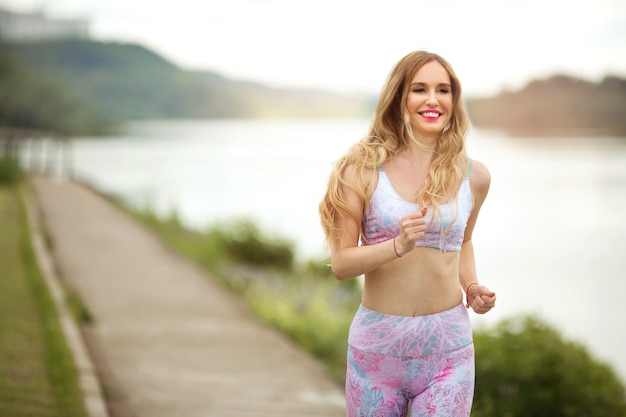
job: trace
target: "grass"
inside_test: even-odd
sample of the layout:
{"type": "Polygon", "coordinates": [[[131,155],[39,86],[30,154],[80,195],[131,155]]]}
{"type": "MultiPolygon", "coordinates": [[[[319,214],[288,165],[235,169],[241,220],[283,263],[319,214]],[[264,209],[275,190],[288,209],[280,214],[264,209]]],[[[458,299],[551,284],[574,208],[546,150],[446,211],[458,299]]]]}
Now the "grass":
{"type": "Polygon", "coordinates": [[[19,185],[0,185],[0,417],[84,417],[86,413],[72,356],[66,344],[56,313],[55,307],[40,273],[30,241],[28,224],[24,205],[20,195],[19,185]]]}

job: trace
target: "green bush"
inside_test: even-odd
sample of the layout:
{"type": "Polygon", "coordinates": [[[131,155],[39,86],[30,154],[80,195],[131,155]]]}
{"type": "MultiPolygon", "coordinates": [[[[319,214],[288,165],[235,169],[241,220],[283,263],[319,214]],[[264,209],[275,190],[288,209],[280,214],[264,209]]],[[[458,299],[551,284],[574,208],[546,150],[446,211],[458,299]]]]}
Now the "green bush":
{"type": "Polygon", "coordinates": [[[587,416],[626,417],[626,392],[622,383],[609,366],[594,359],[582,345],[563,339],[558,331],[536,317],[528,316],[501,322],[495,329],[475,331],[476,365],[476,389],[472,417],[582,417],[587,416]]]}
{"type": "Polygon", "coordinates": [[[216,229],[215,233],[221,237],[228,253],[235,260],[258,266],[273,267],[288,270],[292,269],[294,261],[294,257],[293,244],[287,240],[276,238],[272,238],[262,234],[258,227],[252,222],[248,220],[240,220],[230,224],[226,225],[216,229]]]}
{"type": "Polygon", "coordinates": [[[18,159],[14,157],[4,156],[0,158],[0,184],[13,184],[19,182],[22,176],[22,171],[21,166],[18,159]]]}

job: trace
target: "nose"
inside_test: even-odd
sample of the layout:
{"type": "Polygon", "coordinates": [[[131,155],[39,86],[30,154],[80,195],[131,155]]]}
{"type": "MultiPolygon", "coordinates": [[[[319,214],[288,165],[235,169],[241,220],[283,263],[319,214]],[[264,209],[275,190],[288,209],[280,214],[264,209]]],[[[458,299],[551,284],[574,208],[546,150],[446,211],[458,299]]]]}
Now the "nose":
{"type": "Polygon", "coordinates": [[[431,92],[430,94],[429,92],[427,99],[426,98],[426,103],[428,106],[435,107],[439,104],[438,103],[435,93],[436,92],[431,92]]]}

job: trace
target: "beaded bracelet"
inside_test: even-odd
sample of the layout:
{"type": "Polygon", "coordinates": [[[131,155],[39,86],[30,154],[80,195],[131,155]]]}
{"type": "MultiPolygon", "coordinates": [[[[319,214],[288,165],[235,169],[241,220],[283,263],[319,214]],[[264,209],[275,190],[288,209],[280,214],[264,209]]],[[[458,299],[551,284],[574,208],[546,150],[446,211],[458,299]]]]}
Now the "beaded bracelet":
{"type": "Polygon", "coordinates": [[[468,309],[470,308],[469,295],[469,289],[474,285],[480,285],[476,282],[471,282],[467,287],[465,293],[466,291],[466,308],[468,309]]]}

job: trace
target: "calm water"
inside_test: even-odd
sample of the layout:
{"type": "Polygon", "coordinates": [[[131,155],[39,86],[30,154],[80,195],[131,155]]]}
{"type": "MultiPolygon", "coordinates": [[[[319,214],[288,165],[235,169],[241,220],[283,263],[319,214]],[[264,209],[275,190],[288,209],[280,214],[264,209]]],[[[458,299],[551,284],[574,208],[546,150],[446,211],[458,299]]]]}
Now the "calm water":
{"type": "MultiPolygon", "coordinates": [[[[468,147],[472,157],[485,163],[492,173],[492,187],[481,213],[474,238],[480,280],[498,293],[499,305],[488,316],[471,316],[477,325],[490,324],[515,314],[535,313],[561,330],[567,337],[583,342],[596,357],[613,365],[626,381],[626,278],[626,248],[623,242],[626,235],[626,139],[588,138],[566,139],[516,139],[503,137],[494,132],[474,130],[468,139],[468,147]]],[[[300,258],[325,257],[317,210],[332,162],[367,131],[368,120],[340,121],[232,121],[203,121],[149,122],[130,124],[122,136],[103,139],[77,140],[73,149],[75,170],[79,176],[104,191],[116,194],[138,206],[150,206],[164,214],[175,210],[187,225],[200,228],[222,220],[246,218],[256,221],[262,230],[294,241],[300,258]]]]}

